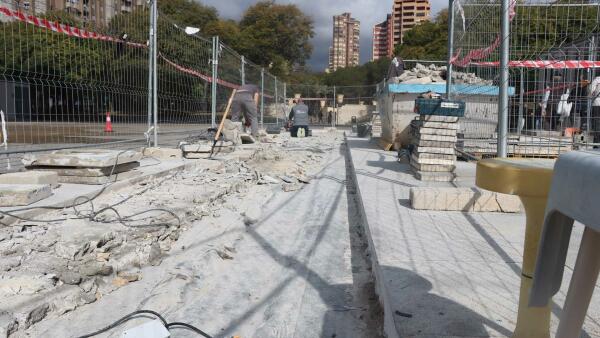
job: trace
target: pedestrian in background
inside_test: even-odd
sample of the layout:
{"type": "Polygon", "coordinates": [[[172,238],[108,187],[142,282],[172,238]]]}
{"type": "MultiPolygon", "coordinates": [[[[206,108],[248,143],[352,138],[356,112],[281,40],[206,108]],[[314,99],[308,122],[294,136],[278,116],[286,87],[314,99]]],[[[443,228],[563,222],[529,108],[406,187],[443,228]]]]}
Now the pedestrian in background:
{"type": "Polygon", "coordinates": [[[391,61],[390,66],[388,70],[388,73],[387,78],[390,79],[397,77],[398,77],[403,74],[404,70],[404,62],[400,56],[399,55],[395,55],[391,61]]]}

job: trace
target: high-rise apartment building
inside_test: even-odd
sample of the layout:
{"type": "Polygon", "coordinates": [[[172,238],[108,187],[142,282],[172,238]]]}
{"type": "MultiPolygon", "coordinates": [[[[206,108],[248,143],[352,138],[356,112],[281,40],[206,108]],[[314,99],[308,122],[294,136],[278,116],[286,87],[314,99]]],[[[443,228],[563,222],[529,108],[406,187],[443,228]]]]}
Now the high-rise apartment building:
{"type": "Polygon", "coordinates": [[[405,33],[421,22],[426,21],[430,19],[430,4],[429,0],[394,0],[392,10],[392,14],[388,14],[386,21],[374,26],[373,31],[373,46],[372,59],[376,60],[385,56],[391,57],[396,46],[402,44],[405,33]]]}
{"type": "Polygon", "coordinates": [[[393,34],[392,25],[392,15],[388,13],[386,20],[378,24],[373,27],[372,48],[372,61],[374,61],[384,57],[389,57],[393,51],[391,47],[392,45],[392,38],[393,34]]]}
{"type": "Polygon", "coordinates": [[[344,14],[333,16],[333,42],[329,52],[329,70],[334,71],[341,68],[359,65],[359,46],[360,22],[352,17],[350,13],[342,13],[344,14]]]}
{"type": "Polygon", "coordinates": [[[429,0],[394,0],[392,11],[393,40],[392,45],[394,47],[403,42],[404,34],[420,22],[429,20],[430,16],[430,4],[429,0]]]}

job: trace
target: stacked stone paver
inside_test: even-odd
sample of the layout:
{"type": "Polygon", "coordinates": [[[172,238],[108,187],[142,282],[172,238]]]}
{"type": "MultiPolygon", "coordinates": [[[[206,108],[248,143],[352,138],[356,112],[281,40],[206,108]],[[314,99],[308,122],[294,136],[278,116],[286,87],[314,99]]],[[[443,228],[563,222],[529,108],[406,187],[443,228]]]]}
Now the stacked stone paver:
{"type": "Polygon", "coordinates": [[[411,166],[417,179],[425,181],[452,182],[456,177],[454,173],[456,160],[455,149],[457,138],[457,133],[459,126],[458,121],[458,117],[450,116],[420,115],[417,119],[412,122],[413,140],[413,149],[410,161],[411,166]]]}

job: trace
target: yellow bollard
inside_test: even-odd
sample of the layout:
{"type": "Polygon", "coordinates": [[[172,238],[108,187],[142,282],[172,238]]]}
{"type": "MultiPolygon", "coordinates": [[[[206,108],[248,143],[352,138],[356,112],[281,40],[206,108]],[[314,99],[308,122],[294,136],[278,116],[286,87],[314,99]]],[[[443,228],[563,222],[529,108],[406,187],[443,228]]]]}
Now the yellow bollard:
{"type": "Polygon", "coordinates": [[[476,179],[476,185],[484,189],[496,192],[515,195],[519,196],[525,208],[526,218],[525,238],[517,320],[516,327],[513,334],[513,338],[550,338],[550,320],[551,312],[550,306],[539,308],[528,307],[529,293],[532,285],[539,242],[542,229],[546,204],[551,182],[554,160],[532,159],[507,159],[498,158],[478,161],[476,179]]]}

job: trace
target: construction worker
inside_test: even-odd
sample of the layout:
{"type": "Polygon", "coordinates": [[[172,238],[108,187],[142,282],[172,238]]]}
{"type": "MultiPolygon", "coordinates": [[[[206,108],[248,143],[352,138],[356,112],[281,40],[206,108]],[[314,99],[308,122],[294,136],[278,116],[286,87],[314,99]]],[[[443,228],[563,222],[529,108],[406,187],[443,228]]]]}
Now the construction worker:
{"type": "Polygon", "coordinates": [[[245,126],[250,126],[251,130],[251,135],[254,137],[258,137],[258,111],[259,89],[257,85],[251,84],[244,84],[237,91],[233,99],[231,109],[231,122],[240,122],[240,115],[243,113],[245,121],[245,126]]]}
{"type": "Polygon", "coordinates": [[[290,131],[292,137],[303,137],[309,135],[309,110],[308,106],[303,103],[301,98],[293,101],[295,104],[292,108],[289,114],[289,120],[293,123],[290,131]]]}

